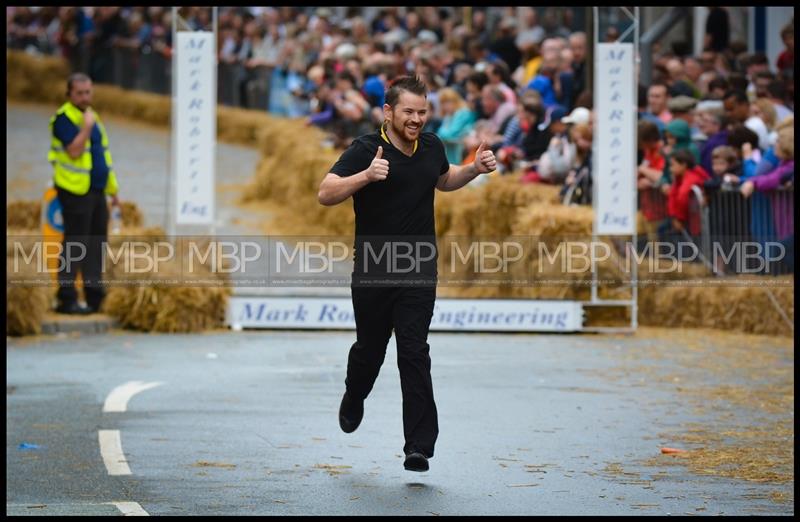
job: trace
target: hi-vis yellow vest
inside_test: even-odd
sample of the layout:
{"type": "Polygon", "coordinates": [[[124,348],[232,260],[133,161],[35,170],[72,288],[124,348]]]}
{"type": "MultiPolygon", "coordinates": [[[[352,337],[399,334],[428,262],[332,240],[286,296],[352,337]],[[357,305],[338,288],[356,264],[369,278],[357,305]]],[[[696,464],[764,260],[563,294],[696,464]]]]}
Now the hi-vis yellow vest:
{"type": "MultiPolygon", "coordinates": [[[[54,166],[54,185],[77,195],[85,195],[89,191],[91,179],[92,160],[91,149],[91,137],[86,140],[84,152],[77,159],[73,159],[68,153],[65,145],[53,135],[54,122],[59,115],[65,114],[73,124],[79,128],[83,127],[83,112],[70,102],[66,102],[50,120],[51,146],[48,155],[48,161],[54,166]]],[[[116,195],[118,188],[116,177],[112,165],[112,159],[108,146],[108,139],[104,126],[95,112],[95,120],[100,130],[105,159],[109,172],[105,192],[109,195],[116,195]]]]}

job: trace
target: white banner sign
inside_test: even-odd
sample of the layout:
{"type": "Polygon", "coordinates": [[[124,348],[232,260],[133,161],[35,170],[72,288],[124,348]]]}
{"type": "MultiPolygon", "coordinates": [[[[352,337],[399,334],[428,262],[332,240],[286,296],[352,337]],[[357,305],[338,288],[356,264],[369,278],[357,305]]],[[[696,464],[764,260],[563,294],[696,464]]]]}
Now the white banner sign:
{"type": "MultiPolygon", "coordinates": [[[[533,331],[566,332],[581,331],[583,322],[581,302],[567,301],[499,300],[489,299],[437,299],[431,324],[430,331],[533,331]]],[[[302,297],[256,297],[234,296],[229,301],[227,312],[227,324],[235,328],[314,329],[356,329],[351,297],[338,297],[324,298],[302,297]]]]}
{"type": "Polygon", "coordinates": [[[176,182],[176,197],[175,220],[176,224],[213,224],[215,214],[214,183],[216,128],[216,112],[215,83],[216,67],[214,34],[210,32],[177,32],[175,51],[176,94],[172,102],[178,104],[173,112],[175,119],[173,127],[175,150],[174,174],[176,182]]]}
{"type": "Polygon", "coordinates": [[[596,44],[595,57],[596,64],[594,84],[596,92],[596,131],[594,143],[596,150],[593,172],[595,220],[595,232],[599,235],[631,235],[635,233],[636,192],[636,128],[637,94],[634,90],[634,45],[629,43],[596,44]]]}

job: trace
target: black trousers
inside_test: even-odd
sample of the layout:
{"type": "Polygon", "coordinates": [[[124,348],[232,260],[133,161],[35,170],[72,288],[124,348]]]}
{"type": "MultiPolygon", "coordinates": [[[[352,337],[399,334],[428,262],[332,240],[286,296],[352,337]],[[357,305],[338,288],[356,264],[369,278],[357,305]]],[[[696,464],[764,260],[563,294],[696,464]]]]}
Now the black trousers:
{"type": "Polygon", "coordinates": [[[431,362],[427,337],[433,313],[436,291],[435,285],[420,287],[364,287],[353,285],[352,295],[357,331],[357,339],[350,349],[345,385],[349,395],[358,399],[365,399],[371,391],[384,360],[388,342],[394,329],[396,341],[403,402],[404,449],[405,455],[417,450],[429,458],[434,456],[434,448],[438,433],[438,421],[431,380],[431,362]]]}
{"type": "Polygon", "coordinates": [[[57,296],[60,303],[67,305],[77,302],[77,292],[75,286],[75,280],[78,270],[82,275],[84,291],[88,307],[99,308],[105,295],[102,278],[102,266],[109,219],[109,214],[105,193],[98,191],[89,191],[86,195],[78,196],[57,187],[58,198],[61,205],[64,227],[64,240],[60,264],[62,268],[58,275],[59,285],[57,296]],[[85,255],[82,260],[75,260],[82,254],[82,249],[75,245],[82,245],[85,249],[85,255]],[[74,257],[66,262],[65,256],[74,257]]]}

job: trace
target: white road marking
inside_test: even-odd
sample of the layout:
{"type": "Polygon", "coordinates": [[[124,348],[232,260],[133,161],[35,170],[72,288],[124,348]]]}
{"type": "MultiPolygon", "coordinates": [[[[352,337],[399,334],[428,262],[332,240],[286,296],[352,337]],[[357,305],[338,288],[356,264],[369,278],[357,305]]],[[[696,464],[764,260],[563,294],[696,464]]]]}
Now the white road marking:
{"type": "Polygon", "coordinates": [[[7,516],[10,512],[14,516],[39,514],[37,515],[62,516],[89,515],[92,516],[107,516],[109,509],[107,506],[113,506],[125,516],[150,516],[137,502],[91,502],[85,503],[81,502],[75,503],[42,503],[31,502],[27,503],[6,503],[7,516]]]}
{"type": "Polygon", "coordinates": [[[110,502],[106,504],[114,505],[122,512],[123,516],[150,516],[138,503],[134,502],[110,502]]]}
{"type": "Polygon", "coordinates": [[[106,400],[103,409],[103,413],[114,412],[125,412],[129,401],[134,395],[143,391],[159,386],[164,383],[158,382],[154,382],[148,383],[140,381],[131,381],[117,387],[111,391],[106,400]]]}
{"type": "Polygon", "coordinates": [[[121,446],[121,438],[119,430],[98,430],[100,450],[103,460],[109,475],[131,475],[131,471],[129,467],[121,446]]]}

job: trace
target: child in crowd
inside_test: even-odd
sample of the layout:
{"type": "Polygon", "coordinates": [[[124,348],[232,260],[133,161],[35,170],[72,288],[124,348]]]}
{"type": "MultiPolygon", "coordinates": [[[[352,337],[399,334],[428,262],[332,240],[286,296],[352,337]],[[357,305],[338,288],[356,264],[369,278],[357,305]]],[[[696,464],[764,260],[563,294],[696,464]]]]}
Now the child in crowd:
{"type": "MultiPolygon", "coordinates": [[[[696,164],[695,154],[685,148],[672,153],[670,157],[670,170],[673,181],[669,192],[667,205],[673,231],[681,232],[689,228],[689,203],[693,185],[702,186],[710,177],[703,168],[696,164]]],[[[688,232],[693,235],[700,234],[694,225],[688,232]]]]}
{"type": "Polygon", "coordinates": [[[642,156],[642,160],[638,167],[638,176],[637,185],[639,189],[650,188],[656,186],[661,178],[665,164],[665,158],[661,151],[662,147],[662,140],[657,126],[653,122],[646,120],[641,120],[638,125],[638,143],[642,156]]]}
{"type": "MultiPolygon", "coordinates": [[[[708,206],[713,208],[732,209],[739,203],[740,197],[733,189],[733,184],[729,182],[723,184],[723,180],[727,177],[738,179],[741,174],[740,154],[733,147],[726,145],[719,145],[711,152],[712,175],[704,184],[706,202],[708,206]],[[722,187],[727,190],[718,190],[722,187]]],[[[735,246],[734,241],[742,232],[749,229],[749,213],[745,212],[732,213],[723,211],[709,212],[708,219],[709,232],[711,236],[711,241],[719,243],[726,252],[735,246]]],[[[720,257],[715,256],[716,273],[725,273],[728,268],[720,257]]]]}
{"type": "Polygon", "coordinates": [[[716,189],[721,186],[726,176],[737,179],[741,176],[741,164],[739,160],[739,156],[732,146],[722,145],[715,148],[712,153],[712,169],[711,178],[705,182],[704,188],[709,189],[716,189]]]}
{"type": "Polygon", "coordinates": [[[681,119],[674,119],[666,125],[664,133],[666,144],[662,149],[662,153],[667,160],[661,180],[661,186],[663,194],[668,194],[673,181],[673,177],[671,173],[671,164],[669,161],[670,156],[680,150],[689,150],[695,159],[695,164],[699,163],[700,159],[700,154],[698,148],[691,140],[691,131],[688,123],[681,119]]]}
{"type": "Polygon", "coordinates": [[[736,125],[731,130],[728,137],[728,145],[732,147],[736,153],[741,165],[741,174],[726,174],[722,182],[729,183],[738,184],[755,175],[757,166],[761,159],[761,153],[758,147],[758,135],[753,131],[743,125],[736,125]]]}
{"type": "MultiPolygon", "coordinates": [[[[754,131],[743,125],[735,125],[731,130],[728,137],[728,144],[732,146],[739,156],[742,167],[741,175],[727,174],[723,177],[723,184],[738,186],[757,175],[757,167],[761,160],[761,153],[758,147],[759,137],[754,131]]],[[[744,217],[752,239],[762,242],[768,241],[774,234],[774,222],[772,216],[771,204],[768,197],[763,194],[759,193],[753,196],[749,203],[749,212],[745,210],[741,213],[744,217]]]]}
{"type": "Polygon", "coordinates": [[[662,142],[658,127],[654,122],[647,120],[641,120],[638,125],[638,143],[642,159],[638,167],[637,187],[639,192],[640,208],[645,219],[645,228],[649,240],[657,240],[657,229],[666,217],[666,211],[663,195],[657,191],[657,186],[662,176],[665,165],[665,159],[661,152],[662,142]]]}

